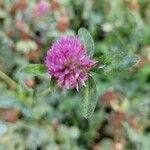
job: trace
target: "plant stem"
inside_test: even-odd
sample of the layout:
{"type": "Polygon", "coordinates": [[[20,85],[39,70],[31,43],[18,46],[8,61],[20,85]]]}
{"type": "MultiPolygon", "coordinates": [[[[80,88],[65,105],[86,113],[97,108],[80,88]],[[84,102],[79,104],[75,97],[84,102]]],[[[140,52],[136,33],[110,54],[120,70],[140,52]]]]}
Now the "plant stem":
{"type": "Polygon", "coordinates": [[[5,72],[0,71],[0,79],[4,81],[11,89],[16,90],[18,86],[18,84],[12,79],[4,73],[5,72]]]}
{"type": "Polygon", "coordinates": [[[121,44],[124,49],[125,51],[126,49],[126,47],[123,41],[120,36],[119,36],[117,32],[113,31],[113,33],[117,38],[121,44]]]}

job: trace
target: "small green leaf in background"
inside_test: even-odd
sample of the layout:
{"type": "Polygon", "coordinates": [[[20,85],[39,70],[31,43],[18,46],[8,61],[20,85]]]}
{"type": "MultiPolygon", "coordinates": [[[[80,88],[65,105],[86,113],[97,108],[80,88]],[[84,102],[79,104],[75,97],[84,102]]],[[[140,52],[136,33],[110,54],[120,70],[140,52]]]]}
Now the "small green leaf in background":
{"type": "Polygon", "coordinates": [[[20,71],[24,73],[30,74],[34,76],[39,75],[43,73],[47,73],[47,69],[46,66],[45,66],[41,64],[30,64],[22,68],[21,69],[20,71]]]}
{"type": "Polygon", "coordinates": [[[22,52],[23,53],[27,53],[31,51],[37,50],[38,46],[37,47],[37,43],[32,40],[19,40],[18,42],[17,40],[16,46],[16,50],[22,52]]]}
{"type": "Polygon", "coordinates": [[[87,52],[89,56],[93,56],[95,48],[94,41],[92,37],[88,31],[84,28],[80,28],[78,32],[78,35],[81,40],[84,44],[87,49],[87,52]]]}
{"type": "Polygon", "coordinates": [[[92,114],[93,113],[96,106],[97,100],[97,91],[95,82],[93,78],[91,76],[86,83],[86,86],[81,87],[80,92],[81,99],[80,104],[81,113],[82,113],[85,118],[89,118],[92,114]]]}
{"type": "Polygon", "coordinates": [[[13,96],[0,96],[0,108],[5,108],[5,109],[9,108],[13,108],[20,109],[22,108],[21,104],[17,98],[13,96]]]}

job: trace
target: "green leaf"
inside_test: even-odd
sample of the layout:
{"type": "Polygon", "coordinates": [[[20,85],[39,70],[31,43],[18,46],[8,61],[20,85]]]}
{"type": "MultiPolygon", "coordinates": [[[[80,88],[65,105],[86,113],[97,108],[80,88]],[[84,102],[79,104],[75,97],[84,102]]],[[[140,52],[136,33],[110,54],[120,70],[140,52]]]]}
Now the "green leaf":
{"type": "Polygon", "coordinates": [[[93,56],[95,48],[94,41],[92,37],[88,31],[84,28],[80,28],[78,32],[78,35],[81,40],[84,44],[84,45],[87,49],[87,52],[89,56],[93,56]]]}
{"type": "Polygon", "coordinates": [[[80,90],[81,102],[80,106],[81,112],[85,118],[89,118],[92,114],[93,113],[96,106],[97,100],[97,91],[95,82],[93,78],[91,77],[90,77],[87,82],[85,87],[82,87],[80,90]]]}
{"type": "MultiPolygon", "coordinates": [[[[117,52],[115,53],[111,53],[105,54],[99,58],[99,62],[101,62],[101,66],[102,66],[104,67],[100,67],[98,65],[99,69],[99,70],[103,70],[105,74],[106,73],[114,73],[122,71],[127,69],[131,67],[135,64],[140,60],[138,56],[132,54],[128,54],[121,52],[122,53],[117,52]]],[[[98,69],[96,70],[97,71],[98,69]]]]}
{"type": "Polygon", "coordinates": [[[129,55],[125,55],[122,59],[120,63],[118,64],[118,68],[122,69],[126,69],[131,67],[139,61],[139,57],[135,55],[131,54],[133,55],[130,54],[129,55]]]}
{"type": "Polygon", "coordinates": [[[45,66],[41,64],[30,64],[26,66],[23,67],[23,69],[22,67],[20,71],[24,73],[30,74],[34,76],[39,75],[43,73],[47,73],[47,69],[46,66],[45,66]]]}
{"type": "Polygon", "coordinates": [[[0,9],[0,19],[5,19],[7,16],[8,18],[8,16],[7,12],[2,9],[0,9]]]}
{"type": "Polygon", "coordinates": [[[19,101],[16,97],[12,96],[0,96],[0,108],[14,108],[21,109],[22,105],[21,107],[21,103],[19,103],[19,101]]]}

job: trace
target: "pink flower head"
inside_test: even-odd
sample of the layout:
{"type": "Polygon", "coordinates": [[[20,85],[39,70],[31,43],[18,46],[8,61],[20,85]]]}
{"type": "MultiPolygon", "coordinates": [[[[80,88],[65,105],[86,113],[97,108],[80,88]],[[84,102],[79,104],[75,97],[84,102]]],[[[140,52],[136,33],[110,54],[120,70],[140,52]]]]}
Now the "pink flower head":
{"type": "Polygon", "coordinates": [[[34,13],[36,13],[33,15],[38,16],[42,16],[46,14],[49,10],[49,6],[48,2],[47,2],[44,0],[39,0],[39,1],[36,6],[34,13]]]}
{"type": "Polygon", "coordinates": [[[77,88],[75,89],[79,90],[79,86],[84,85],[85,85],[85,81],[88,79],[89,75],[89,70],[93,68],[95,65],[97,63],[88,56],[87,55],[87,51],[80,39],[76,37],[62,37],[58,41],[54,43],[49,51],[48,51],[45,63],[48,69],[49,74],[55,77],[60,85],[62,87],[70,89],[77,88]]]}

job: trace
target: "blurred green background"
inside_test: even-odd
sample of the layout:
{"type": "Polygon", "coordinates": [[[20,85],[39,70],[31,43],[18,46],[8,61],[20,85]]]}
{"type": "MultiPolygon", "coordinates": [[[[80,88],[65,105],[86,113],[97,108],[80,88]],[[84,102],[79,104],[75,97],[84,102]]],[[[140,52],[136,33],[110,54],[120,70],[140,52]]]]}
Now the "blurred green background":
{"type": "Polygon", "coordinates": [[[0,0],[0,150],[150,150],[150,0],[45,0],[45,4],[48,6],[48,10],[42,14],[37,14],[38,6],[40,1],[36,0],[0,0]],[[19,72],[19,69],[26,64],[35,63],[44,63],[45,56],[53,41],[57,40],[60,36],[75,35],[80,27],[84,27],[88,29],[94,39],[96,47],[94,57],[97,58],[106,53],[113,51],[120,51],[124,50],[130,53],[134,53],[140,57],[140,61],[131,68],[121,73],[106,76],[99,74],[95,74],[99,96],[94,114],[88,120],[83,117],[79,110],[80,100],[78,94],[74,91],[61,90],[52,82],[50,82],[50,78],[48,74],[36,77],[19,72]]]}

